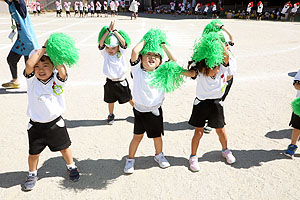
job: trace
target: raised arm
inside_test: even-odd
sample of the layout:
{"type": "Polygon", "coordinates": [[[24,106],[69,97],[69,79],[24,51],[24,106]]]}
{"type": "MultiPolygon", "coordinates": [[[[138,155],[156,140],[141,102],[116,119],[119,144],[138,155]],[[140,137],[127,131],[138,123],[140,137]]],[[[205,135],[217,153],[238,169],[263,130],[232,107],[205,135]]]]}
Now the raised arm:
{"type": "Polygon", "coordinates": [[[63,65],[57,65],[58,74],[61,79],[64,80],[65,80],[67,76],[67,72],[65,66],[63,65]]]}
{"type": "Polygon", "coordinates": [[[105,32],[101,38],[99,43],[100,47],[103,47],[104,46],[104,42],[106,38],[113,29],[114,31],[114,21],[111,21],[110,25],[106,32],[105,32]]]}
{"type": "Polygon", "coordinates": [[[144,40],[140,42],[132,49],[131,60],[130,58],[131,62],[134,62],[138,59],[140,51],[143,49],[145,42],[144,40]]]}
{"type": "Polygon", "coordinates": [[[126,43],[124,39],[115,28],[113,31],[114,34],[117,38],[121,44],[122,47],[125,47],[126,45],[126,43]]]}
{"type": "Polygon", "coordinates": [[[233,44],[233,37],[231,33],[230,34],[229,30],[226,29],[224,25],[221,25],[216,23],[215,26],[219,27],[219,28],[228,34],[229,38],[233,44]]]}
{"type": "Polygon", "coordinates": [[[177,60],[172,52],[169,47],[165,44],[161,44],[161,45],[168,57],[170,61],[175,61],[176,63],[177,60]]]}
{"type": "Polygon", "coordinates": [[[38,63],[41,58],[46,52],[46,48],[42,48],[38,50],[27,60],[26,65],[25,71],[26,75],[27,75],[31,74],[34,70],[34,66],[38,63]]]}

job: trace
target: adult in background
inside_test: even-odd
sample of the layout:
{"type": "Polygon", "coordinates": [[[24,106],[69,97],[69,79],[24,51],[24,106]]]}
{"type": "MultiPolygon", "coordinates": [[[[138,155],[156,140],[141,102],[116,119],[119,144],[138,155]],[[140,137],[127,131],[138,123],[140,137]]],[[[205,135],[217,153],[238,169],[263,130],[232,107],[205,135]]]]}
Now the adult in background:
{"type": "Polygon", "coordinates": [[[38,44],[31,20],[25,4],[24,0],[4,0],[8,5],[12,20],[12,31],[10,35],[13,40],[14,29],[17,29],[18,35],[17,33],[17,38],[15,42],[8,55],[7,60],[12,76],[12,80],[6,83],[2,83],[2,87],[9,88],[19,88],[19,85],[17,73],[17,64],[22,56],[24,56],[26,62],[31,51],[38,48],[38,44]]]}

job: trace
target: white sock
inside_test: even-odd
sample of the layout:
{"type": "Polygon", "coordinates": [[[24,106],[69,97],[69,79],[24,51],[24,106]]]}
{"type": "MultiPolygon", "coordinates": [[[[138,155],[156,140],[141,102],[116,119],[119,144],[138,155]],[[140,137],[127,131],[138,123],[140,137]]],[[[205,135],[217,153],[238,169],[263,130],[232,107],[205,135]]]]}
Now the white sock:
{"type": "Polygon", "coordinates": [[[66,165],[69,170],[72,169],[73,169],[77,168],[75,164],[75,162],[72,163],[68,165],[66,165]]]}
{"type": "Polygon", "coordinates": [[[33,171],[29,171],[28,174],[30,176],[37,176],[37,170],[33,171]]]}

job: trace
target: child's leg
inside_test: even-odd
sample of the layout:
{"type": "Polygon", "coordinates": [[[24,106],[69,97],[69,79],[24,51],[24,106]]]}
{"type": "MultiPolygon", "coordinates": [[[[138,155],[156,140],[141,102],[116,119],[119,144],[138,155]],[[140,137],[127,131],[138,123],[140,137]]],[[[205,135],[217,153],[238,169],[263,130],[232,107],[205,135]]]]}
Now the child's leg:
{"type": "Polygon", "coordinates": [[[291,140],[291,144],[296,145],[299,139],[300,134],[300,130],[295,128],[294,128],[292,132],[291,140]]]}
{"type": "Polygon", "coordinates": [[[32,172],[36,171],[37,169],[37,167],[39,159],[40,154],[33,155],[29,154],[28,159],[29,171],[32,172]]]}
{"type": "Polygon", "coordinates": [[[199,145],[200,139],[202,138],[203,134],[203,127],[199,128],[200,127],[195,127],[194,135],[192,139],[192,145],[191,143],[192,148],[191,155],[195,155],[197,154],[197,150],[199,145]]]}
{"type": "Polygon", "coordinates": [[[157,155],[162,152],[162,137],[155,137],[157,138],[153,138],[154,142],[155,150],[156,151],[155,154],[157,155]]]}
{"type": "Polygon", "coordinates": [[[113,114],[114,108],[114,103],[108,103],[109,114],[113,114]]]}
{"type": "Polygon", "coordinates": [[[221,143],[222,147],[223,150],[227,149],[227,137],[225,129],[225,127],[221,128],[216,129],[216,133],[218,134],[220,143],[221,143]]]}
{"type": "Polygon", "coordinates": [[[63,157],[67,164],[68,165],[72,164],[74,162],[73,160],[72,153],[70,148],[66,148],[66,149],[60,151],[63,157]]]}
{"type": "Polygon", "coordinates": [[[134,134],[131,142],[129,148],[129,159],[134,159],[137,149],[144,135],[145,134],[134,134]]]}

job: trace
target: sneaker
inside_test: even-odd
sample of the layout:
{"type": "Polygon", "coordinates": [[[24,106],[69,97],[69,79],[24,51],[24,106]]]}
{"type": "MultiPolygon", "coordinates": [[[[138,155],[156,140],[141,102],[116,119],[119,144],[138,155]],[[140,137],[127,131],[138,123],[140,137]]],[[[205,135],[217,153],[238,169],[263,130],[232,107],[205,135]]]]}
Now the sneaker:
{"type": "Polygon", "coordinates": [[[226,151],[222,151],[222,157],[226,158],[226,162],[229,164],[232,164],[236,162],[236,158],[233,156],[232,152],[228,149],[224,150],[226,151]]]}
{"type": "Polygon", "coordinates": [[[71,181],[75,182],[79,181],[80,177],[80,176],[77,166],[76,168],[68,169],[68,171],[69,177],[71,181]]]}
{"type": "Polygon", "coordinates": [[[25,178],[25,182],[23,186],[23,190],[26,191],[31,191],[35,186],[38,179],[38,176],[31,175],[27,175],[26,180],[25,178]]]}
{"type": "Polygon", "coordinates": [[[212,128],[208,126],[205,126],[204,129],[204,133],[209,134],[212,130],[212,128]]]}
{"type": "Polygon", "coordinates": [[[162,151],[160,154],[154,156],[154,160],[158,163],[161,168],[165,168],[170,167],[170,164],[165,157],[162,151]]]}
{"type": "Polygon", "coordinates": [[[194,157],[190,157],[189,162],[190,166],[190,170],[194,172],[196,172],[200,171],[200,169],[198,161],[198,157],[196,156],[192,156],[194,157]]]}
{"type": "Polygon", "coordinates": [[[290,144],[287,149],[284,153],[286,156],[293,158],[294,155],[296,150],[297,150],[297,145],[290,144]]]}
{"type": "Polygon", "coordinates": [[[130,159],[126,158],[126,163],[124,169],[124,173],[128,174],[132,174],[134,171],[134,167],[135,159],[130,159]]]}
{"type": "Polygon", "coordinates": [[[107,119],[107,123],[110,125],[112,125],[114,122],[115,115],[113,114],[109,114],[107,119]]]}
{"type": "Polygon", "coordinates": [[[13,89],[17,89],[20,88],[20,84],[18,83],[17,83],[10,81],[11,82],[4,83],[3,82],[2,87],[7,88],[13,89]]]}

